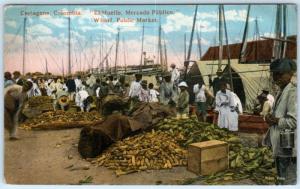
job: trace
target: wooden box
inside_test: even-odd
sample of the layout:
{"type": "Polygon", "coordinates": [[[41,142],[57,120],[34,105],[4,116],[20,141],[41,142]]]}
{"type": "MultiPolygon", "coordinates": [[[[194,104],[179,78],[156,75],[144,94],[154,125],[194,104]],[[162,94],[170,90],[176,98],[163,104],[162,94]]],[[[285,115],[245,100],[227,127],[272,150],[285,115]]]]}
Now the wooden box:
{"type": "Polygon", "coordinates": [[[217,172],[220,171],[228,169],[229,158],[228,157],[229,150],[228,145],[226,142],[215,140],[212,140],[208,141],[190,144],[188,148],[188,164],[187,169],[190,171],[200,175],[209,175],[217,172]]]}
{"type": "Polygon", "coordinates": [[[262,134],[266,133],[269,127],[267,123],[264,120],[262,116],[252,115],[242,114],[244,115],[239,115],[239,122],[238,129],[240,132],[253,133],[257,133],[262,134]]]}

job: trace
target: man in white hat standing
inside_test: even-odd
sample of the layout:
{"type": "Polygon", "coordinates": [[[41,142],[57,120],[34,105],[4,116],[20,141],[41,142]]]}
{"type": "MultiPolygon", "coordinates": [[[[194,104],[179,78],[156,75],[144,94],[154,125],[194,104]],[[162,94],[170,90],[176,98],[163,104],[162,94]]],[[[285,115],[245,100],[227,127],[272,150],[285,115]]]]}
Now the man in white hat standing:
{"type": "Polygon", "coordinates": [[[178,98],[177,107],[177,119],[186,119],[188,118],[189,110],[189,93],[187,91],[188,86],[186,82],[185,81],[181,81],[183,82],[179,83],[180,93],[178,98]]]}

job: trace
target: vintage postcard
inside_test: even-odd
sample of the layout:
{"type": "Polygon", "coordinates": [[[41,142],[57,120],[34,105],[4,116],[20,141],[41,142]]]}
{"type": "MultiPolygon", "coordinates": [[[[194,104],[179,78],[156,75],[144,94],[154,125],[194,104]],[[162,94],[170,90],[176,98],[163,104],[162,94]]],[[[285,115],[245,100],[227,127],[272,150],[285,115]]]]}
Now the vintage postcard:
{"type": "Polygon", "coordinates": [[[297,4],[89,4],[6,4],[4,8],[3,48],[4,80],[4,180],[9,184],[126,185],[296,185],[296,173],[297,91],[297,4]]]}

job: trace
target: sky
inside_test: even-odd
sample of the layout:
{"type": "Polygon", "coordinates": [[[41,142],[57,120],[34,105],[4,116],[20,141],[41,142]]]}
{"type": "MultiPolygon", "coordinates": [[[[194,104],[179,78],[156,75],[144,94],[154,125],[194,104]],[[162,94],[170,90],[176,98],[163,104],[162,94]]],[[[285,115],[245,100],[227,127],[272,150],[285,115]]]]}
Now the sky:
{"type": "MultiPolygon", "coordinates": [[[[144,25],[144,51],[147,57],[157,62],[158,33],[159,23],[161,23],[162,31],[162,43],[166,42],[168,64],[174,63],[179,67],[183,67],[184,53],[184,34],[187,38],[186,45],[188,49],[195,9],[195,5],[7,5],[4,10],[4,65],[5,71],[23,70],[23,32],[25,27],[25,72],[45,72],[47,63],[49,72],[60,74],[67,72],[68,62],[68,20],[70,16],[71,72],[98,67],[104,56],[108,53],[108,59],[111,66],[115,65],[116,39],[119,27],[120,32],[117,65],[140,65],[142,42],[142,33],[144,25]],[[150,19],[155,22],[139,22],[139,18],[150,19]],[[117,22],[117,18],[130,20],[130,22],[117,22]],[[101,54],[100,45],[103,40],[103,49],[101,54]],[[132,13],[140,13],[140,15],[133,15],[132,13]],[[26,16],[26,23],[24,28],[24,20],[26,16]],[[110,19],[112,22],[102,22],[110,19]],[[73,15],[66,15],[69,11],[73,15]]],[[[218,45],[218,9],[218,5],[198,5],[196,24],[196,31],[201,34],[202,56],[210,46],[218,45]]],[[[255,20],[257,20],[260,36],[274,36],[276,5],[251,5],[248,41],[254,38],[255,20]]],[[[247,5],[224,5],[225,17],[229,43],[238,43],[242,41],[247,12],[247,5]]],[[[297,35],[297,20],[296,5],[287,5],[287,35],[297,35]]],[[[194,36],[191,60],[199,60],[199,54],[196,35],[194,36]]]]}

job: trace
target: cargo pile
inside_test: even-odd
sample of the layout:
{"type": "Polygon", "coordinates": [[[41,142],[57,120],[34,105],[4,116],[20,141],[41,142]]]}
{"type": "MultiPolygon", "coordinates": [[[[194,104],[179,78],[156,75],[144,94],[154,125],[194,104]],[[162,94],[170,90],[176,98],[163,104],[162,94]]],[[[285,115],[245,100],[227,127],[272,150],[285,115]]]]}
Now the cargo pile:
{"type": "Polygon", "coordinates": [[[101,119],[101,117],[99,113],[91,112],[67,112],[59,110],[58,111],[50,112],[46,112],[36,117],[28,119],[21,125],[21,128],[30,130],[31,129],[57,129],[72,128],[81,127],[89,125],[94,122],[102,120],[101,119]]]}
{"type": "Polygon", "coordinates": [[[37,109],[43,111],[49,111],[53,110],[52,100],[50,96],[35,96],[28,99],[28,108],[31,109],[37,109]]]}
{"type": "Polygon", "coordinates": [[[190,143],[201,142],[209,140],[219,140],[223,141],[228,142],[229,146],[229,161],[230,169],[224,172],[222,172],[209,176],[201,178],[208,183],[215,184],[218,182],[232,180],[238,180],[248,178],[254,181],[258,184],[275,184],[275,171],[272,164],[274,164],[271,151],[267,147],[255,148],[251,148],[242,145],[240,139],[235,135],[229,132],[225,129],[221,129],[214,125],[207,123],[203,123],[199,122],[195,119],[182,120],[170,119],[166,119],[157,125],[157,129],[161,130],[166,132],[173,138],[183,147],[187,147],[190,143]]]}
{"type": "MultiPolygon", "coordinates": [[[[242,145],[240,138],[236,135],[225,129],[221,129],[216,126],[209,123],[198,122],[195,117],[187,120],[165,119],[156,125],[152,131],[148,132],[144,132],[137,135],[126,138],[117,142],[112,145],[96,158],[88,160],[93,164],[100,166],[104,166],[115,171],[115,174],[118,176],[146,170],[169,169],[176,166],[187,166],[187,148],[190,143],[201,142],[211,140],[218,140],[227,142],[229,146],[229,169],[212,175],[198,177],[190,179],[194,182],[198,180],[207,184],[220,184],[227,182],[238,181],[242,179],[249,179],[258,184],[275,184],[276,180],[276,176],[274,166],[274,162],[270,149],[263,147],[253,148],[242,145]]],[[[185,184],[185,181],[177,183],[180,184],[185,184]]]]}
{"type": "Polygon", "coordinates": [[[116,175],[118,176],[135,172],[153,169],[169,169],[176,166],[183,166],[187,165],[187,151],[182,148],[177,144],[176,140],[167,133],[162,131],[156,131],[152,130],[151,132],[142,133],[138,135],[126,138],[126,139],[117,142],[104,151],[99,157],[91,162],[99,166],[104,166],[109,168],[115,170],[116,175]]]}

